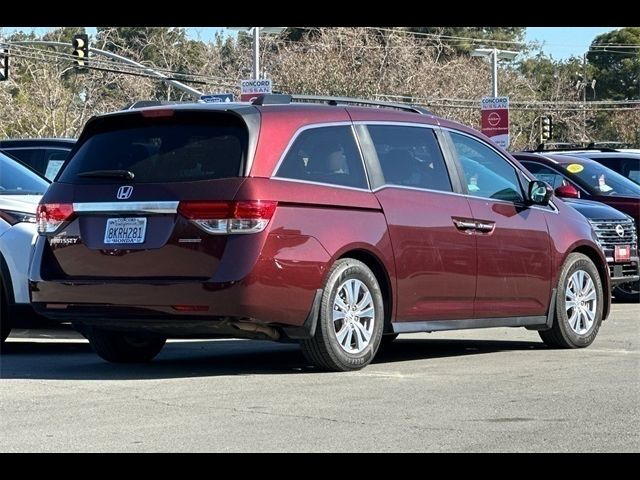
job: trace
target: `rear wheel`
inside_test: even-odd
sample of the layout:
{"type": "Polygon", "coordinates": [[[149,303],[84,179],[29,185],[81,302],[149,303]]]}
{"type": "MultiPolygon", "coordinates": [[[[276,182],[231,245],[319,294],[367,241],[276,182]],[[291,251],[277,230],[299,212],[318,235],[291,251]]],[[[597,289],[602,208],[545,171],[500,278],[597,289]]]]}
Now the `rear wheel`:
{"type": "Polygon", "coordinates": [[[538,332],[544,343],[550,346],[560,348],[581,348],[589,346],[596,338],[602,320],[603,304],[603,294],[602,283],[597,269],[593,262],[585,255],[577,253],[573,253],[568,256],[561,272],[557,292],[554,323],[551,329],[538,332]]]}
{"type": "Polygon", "coordinates": [[[365,264],[357,260],[348,258],[337,261],[331,269],[323,292],[321,306],[315,333],[311,339],[301,341],[302,350],[306,358],[314,365],[324,370],[336,371],[360,370],[372,361],[380,345],[384,324],[384,309],[382,293],[375,276],[365,264]]]}
{"type": "Polygon", "coordinates": [[[105,330],[91,328],[85,330],[85,335],[88,339],[93,350],[102,358],[107,361],[117,363],[141,363],[151,361],[161,350],[166,342],[166,338],[153,336],[144,334],[116,332],[105,330]]]}
{"type": "Polygon", "coordinates": [[[616,286],[612,292],[616,299],[624,302],[635,303],[640,303],[640,282],[630,282],[622,284],[616,286]]]}

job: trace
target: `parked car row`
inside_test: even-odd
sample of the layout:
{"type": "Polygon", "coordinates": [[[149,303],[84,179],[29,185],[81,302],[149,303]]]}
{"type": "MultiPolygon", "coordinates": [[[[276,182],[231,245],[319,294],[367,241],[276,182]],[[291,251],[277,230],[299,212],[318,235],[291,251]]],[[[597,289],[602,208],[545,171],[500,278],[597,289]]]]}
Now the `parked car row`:
{"type": "Polygon", "coordinates": [[[563,155],[551,153],[514,153],[515,158],[526,168],[538,178],[548,183],[555,189],[556,195],[564,199],[586,216],[592,223],[607,257],[609,264],[615,296],[626,301],[640,301],[640,295],[637,258],[638,254],[634,247],[637,243],[640,223],[640,186],[628,179],[593,160],[575,155],[563,155]],[[600,202],[594,206],[587,206],[582,202],[574,199],[590,200],[600,202]],[[604,205],[611,207],[607,210],[603,209],[604,205]]]}
{"type": "Polygon", "coordinates": [[[129,109],[91,118],[36,210],[37,233],[28,274],[31,305],[38,314],[55,321],[72,322],[101,357],[112,362],[151,361],[170,337],[237,337],[299,342],[307,359],[318,368],[339,371],[360,369],[372,361],[381,343],[402,333],[507,326],[536,330],[547,345],[566,349],[590,346],[609,312],[611,281],[637,279],[638,252],[632,219],[597,202],[560,200],[551,186],[477,131],[412,106],[379,103],[369,108],[349,99],[318,99],[319,103],[300,103],[286,95],[265,95],[251,103],[181,104],[129,109]],[[629,243],[612,242],[609,237],[628,221],[629,243]],[[634,265],[636,277],[626,275],[626,264],[634,265]]]}

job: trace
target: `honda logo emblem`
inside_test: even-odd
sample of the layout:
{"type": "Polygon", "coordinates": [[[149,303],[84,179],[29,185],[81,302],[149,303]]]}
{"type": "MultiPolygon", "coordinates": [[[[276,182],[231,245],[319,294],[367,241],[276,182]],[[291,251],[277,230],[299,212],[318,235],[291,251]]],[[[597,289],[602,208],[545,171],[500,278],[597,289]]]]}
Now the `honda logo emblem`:
{"type": "Polygon", "coordinates": [[[131,197],[133,190],[133,186],[120,186],[117,192],[117,199],[121,200],[125,200],[131,197]]]}
{"type": "Polygon", "coordinates": [[[625,231],[623,226],[619,224],[615,227],[615,230],[619,237],[623,237],[625,235],[625,231]]]}

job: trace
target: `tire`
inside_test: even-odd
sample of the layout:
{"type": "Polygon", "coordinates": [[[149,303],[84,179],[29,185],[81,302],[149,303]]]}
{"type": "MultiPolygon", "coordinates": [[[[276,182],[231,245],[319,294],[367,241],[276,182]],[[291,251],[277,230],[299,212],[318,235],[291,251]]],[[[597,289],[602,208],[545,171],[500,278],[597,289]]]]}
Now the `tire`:
{"type": "Polygon", "coordinates": [[[109,362],[118,363],[142,363],[151,361],[161,350],[166,342],[166,338],[136,333],[127,333],[104,330],[92,328],[87,328],[85,335],[89,341],[92,348],[100,357],[109,362]]]}
{"type": "Polygon", "coordinates": [[[9,335],[11,331],[11,327],[9,322],[8,309],[8,302],[5,294],[3,282],[2,278],[0,278],[0,344],[3,344],[9,335]]]}
{"type": "Polygon", "coordinates": [[[630,303],[640,303],[640,282],[630,282],[623,284],[617,285],[613,290],[613,294],[615,298],[623,302],[630,303]]]}
{"type": "Polygon", "coordinates": [[[379,347],[384,327],[384,306],[382,293],[375,276],[365,264],[355,259],[346,258],[337,261],[329,272],[322,296],[318,320],[314,336],[301,341],[302,351],[308,361],[318,368],[328,371],[350,371],[362,369],[372,361],[379,347]],[[345,313],[344,307],[352,307],[361,303],[360,310],[346,309],[346,315],[340,315],[345,313]],[[365,299],[367,291],[370,295],[370,302],[365,299]],[[354,291],[356,291],[356,302],[352,301],[354,291]],[[361,316],[356,313],[366,314],[361,316]],[[334,315],[337,319],[334,323],[334,315]],[[365,335],[369,335],[368,341],[365,335]]]}
{"type": "Polygon", "coordinates": [[[583,348],[589,346],[595,339],[601,325],[604,299],[602,285],[598,270],[594,264],[587,256],[577,253],[572,253],[568,257],[563,266],[560,276],[557,291],[554,321],[551,329],[539,332],[540,337],[547,346],[558,348],[583,348]],[[572,301],[570,297],[577,294],[578,302],[583,294],[583,306],[573,307],[567,303],[572,301]],[[586,276],[590,278],[593,288],[588,288],[589,284],[586,276]],[[593,296],[596,304],[592,304],[593,296]],[[581,271],[583,278],[579,277],[581,271]],[[583,287],[578,287],[579,283],[583,287]]]}

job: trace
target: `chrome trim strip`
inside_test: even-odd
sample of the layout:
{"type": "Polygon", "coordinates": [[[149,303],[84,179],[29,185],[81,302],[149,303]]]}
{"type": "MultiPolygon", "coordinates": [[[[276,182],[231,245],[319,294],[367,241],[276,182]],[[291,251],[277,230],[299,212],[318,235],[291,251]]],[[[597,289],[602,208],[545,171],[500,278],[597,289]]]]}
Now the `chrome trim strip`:
{"type": "Polygon", "coordinates": [[[468,196],[457,192],[438,190],[419,187],[414,187],[401,185],[389,184],[385,183],[372,191],[375,193],[383,189],[390,188],[406,190],[441,194],[459,196],[466,197],[468,196]]]}
{"type": "Polygon", "coordinates": [[[271,177],[270,180],[275,181],[284,181],[288,182],[305,184],[322,186],[350,190],[368,193],[372,193],[372,191],[368,189],[359,188],[326,183],[310,181],[297,179],[293,179],[278,177],[271,177]]]}
{"type": "Polygon", "coordinates": [[[173,214],[177,213],[179,201],[148,201],[146,202],[87,202],[73,203],[74,212],[83,213],[121,213],[125,212],[138,213],[165,214],[173,214]]]}

